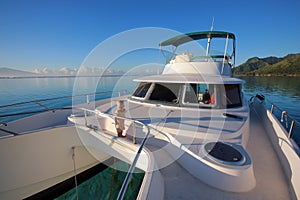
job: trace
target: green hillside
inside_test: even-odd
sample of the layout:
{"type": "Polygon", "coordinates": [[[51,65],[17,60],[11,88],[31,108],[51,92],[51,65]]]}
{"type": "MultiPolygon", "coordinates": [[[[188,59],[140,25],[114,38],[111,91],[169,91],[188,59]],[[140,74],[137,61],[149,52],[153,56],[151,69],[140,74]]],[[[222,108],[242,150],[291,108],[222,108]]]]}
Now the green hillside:
{"type": "Polygon", "coordinates": [[[300,54],[290,54],[282,58],[272,57],[262,58],[254,57],[249,59],[244,63],[233,69],[233,74],[236,75],[245,75],[266,76],[300,76],[300,54]]]}

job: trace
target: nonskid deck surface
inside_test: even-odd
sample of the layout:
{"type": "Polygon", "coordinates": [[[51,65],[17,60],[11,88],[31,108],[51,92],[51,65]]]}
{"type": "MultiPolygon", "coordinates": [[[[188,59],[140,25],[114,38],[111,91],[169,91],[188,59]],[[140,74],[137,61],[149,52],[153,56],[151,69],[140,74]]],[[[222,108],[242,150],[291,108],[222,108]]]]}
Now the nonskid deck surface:
{"type": "Polygon", "coordinates": [[[195,178],[180,165],[176,161],[160,170],[164,178],[165,188],[165,194],[164,199],[235,199],[272,200],[291,199],[290,196],[288,184],[278,159],[267,136],[261,123],[259,123],[259,119],[257,115],[252,112],[251,117],[251,129],[249,141],[246,149],[250,155],[254,165],[254,170],[256,181],[256,186],[252,191],[241,193],[225,192],[209,186],[195,178]]]}

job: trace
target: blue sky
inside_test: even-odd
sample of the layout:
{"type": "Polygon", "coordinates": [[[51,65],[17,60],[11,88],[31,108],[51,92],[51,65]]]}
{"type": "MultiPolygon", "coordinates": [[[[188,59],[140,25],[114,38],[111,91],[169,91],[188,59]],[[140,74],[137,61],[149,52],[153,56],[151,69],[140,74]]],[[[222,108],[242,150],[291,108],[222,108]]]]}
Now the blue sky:
{"type": "Polygon", "coordinates": [[[241,64],[251,57],[284,56],[288,53],[300,53],[300,11],[300,0],[262,0],[243,1],[239,0],[223,1],[204,0],[186,1],[179,0],[123,1],[110,0],[100,1],[74,1],[19,0],[0,0],[0,67],[8,67],[30,71],[36,68],[47,68],[79,67],[89,52],[101,42],[114,35],[130,29],[146,27],[161,27],[175,30],[183,33],[206,30],[210,29],[213,16],[215,20],[215,30],[229,31],[235,33],[237,38],[237,64],[241,64]]]}

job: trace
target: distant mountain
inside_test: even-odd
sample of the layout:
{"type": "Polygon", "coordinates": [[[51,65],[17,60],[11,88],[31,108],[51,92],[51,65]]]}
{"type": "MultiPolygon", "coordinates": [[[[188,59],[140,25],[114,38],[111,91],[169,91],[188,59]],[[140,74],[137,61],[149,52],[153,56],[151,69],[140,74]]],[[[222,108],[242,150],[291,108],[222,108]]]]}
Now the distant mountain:
{"type": "Polygon", "coordinates": [[[107,76],[119,76],[125,74],[125,72],[119,69],[106,69],[102,67],[81,67],[78,69],[75,68],[73,69],[65,67],[58,69],[45,68],[41,69],[36,69],[32,72],[25,71],[4,67],[0,67],[0,78],[15,78],[42,77],[64,77],[85,76],[98,76],[102,75],[107,76]]]}
{"type": "Polygon", "coordinates": [[[15,77],[33,77],[38,76],[38,74],[30,72],[19,70],[9,68],[5,67],[0,67],[0,76],[1,78],[8,77],[10,78],[15,77]]]}
{"type": "Polygon", "coordinates": [[[282,58],[272,57],[261,58],[255,57],[249,59],[244,63],[233,69],[233,74],[236,75],[245,75],[266,76],[300,76],[300,53],[298,54],[290,54],[282,58]]]}

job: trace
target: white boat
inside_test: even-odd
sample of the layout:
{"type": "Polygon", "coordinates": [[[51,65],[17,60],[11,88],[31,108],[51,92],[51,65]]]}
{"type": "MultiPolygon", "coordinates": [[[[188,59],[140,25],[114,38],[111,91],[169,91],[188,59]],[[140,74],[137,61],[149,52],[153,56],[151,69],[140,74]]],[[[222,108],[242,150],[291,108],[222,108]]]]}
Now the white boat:
{"type": "MultiPolygon", "coordinates": [[[[102,100],[68,109],[45,112],[8,123],[2,123],[0,145],[1,170],[0,175],[0,199],[22,199],[51,198],[56,197],[51,191],[63,186],[63,182],[67,180],[75,181],[77,187],[77,176],[99,164],[111,162],[113,157],[131,165],[118,195],[118,199],[124,198],[127,187],[132,178],[133,170],[137,168],[145,172],[144,177],[138,190],[137,199],[300,199],[300,171],[299,148],[290,137],[293,127],[289,134],[271,112],[265,108],[263,95],[257,95],[248,102],[242,92],[243,80],[232,77],[231,70],[235,63],[235,36],[232,32],[208,31],[180,35],[160,43],[160,47],[169,46],[175,47],[171,58],[167,63],[162,74],[134,79],[139,83],[133,94],[102,100]],[[221,54],[213,54],[211,48],[215,39],[224,41],[224,48],[221,54]],[[193,44],[199,40],[207,40],[207,48],[203,51],[193,44]],[[180,48],[190,43],[193,50],[185,51],[180,48]],[[176,53],[177,49],[182,53],[176,53]]],[[[168,57],[170,52],[162,51],[168,57]]]]}

